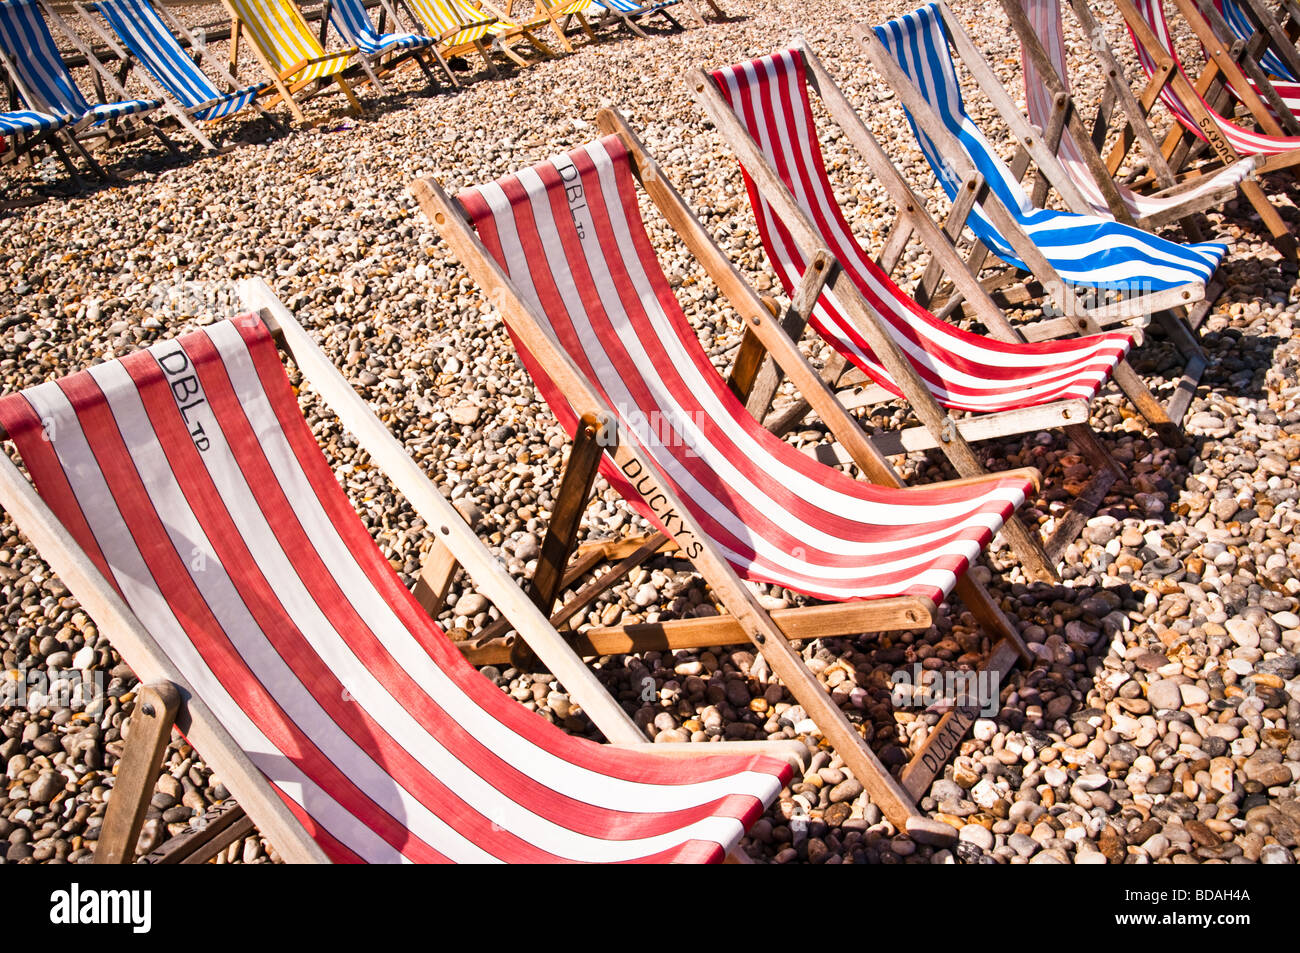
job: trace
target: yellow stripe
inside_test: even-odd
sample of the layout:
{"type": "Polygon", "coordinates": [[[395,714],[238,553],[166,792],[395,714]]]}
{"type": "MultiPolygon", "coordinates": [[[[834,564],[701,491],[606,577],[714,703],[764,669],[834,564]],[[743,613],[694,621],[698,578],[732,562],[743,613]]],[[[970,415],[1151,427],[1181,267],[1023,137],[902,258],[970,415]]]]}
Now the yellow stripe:
{"type": "MultiPolygon", "coordinates": [[[[279,73],[297,63],[324,55],[324,51],[316,37],[310,31],[296,6],[289,0],[230,0],[231,5],[252,39],[279,73]]],[[[331,75],[346,67],[347,56],[343,55],[311,66],[288,78],[292,83],[331,75]]]]}

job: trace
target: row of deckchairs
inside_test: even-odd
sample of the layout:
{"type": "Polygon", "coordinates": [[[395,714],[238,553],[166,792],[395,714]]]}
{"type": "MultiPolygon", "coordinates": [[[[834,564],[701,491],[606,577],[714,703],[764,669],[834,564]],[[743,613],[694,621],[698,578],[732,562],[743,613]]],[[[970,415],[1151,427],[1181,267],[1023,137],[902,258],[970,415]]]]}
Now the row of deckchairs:
{"type": "MultiPolygon", "coordinates": [[[[125,139],[153,133],[173,150],[158,121],[168,117],[205,150],[215,150],[209,127],[246,109],[255,109],[279,126],[270,110],[282,102],[297,123],[305,121],[301,103],[327,87],[337,87],[355,113],[364,111],[344,73],[355,65],[379,94],[386,93],[380,77],[413,58],[433,86],[436,72],[451,86],[459,85],[447,59],[476,54],[494,74],[493,55],[499,54],[522,66],[531,63],[515,47],[522,40],[544,57],[555,53],[537,34],[550,26],[565,52],[573,51],[568,34],[578,28],[594,39],[594,27],[611,20],[644,35],[636,21],[656,14],[679,26],[668,9],[684,0],[642,6],[629,0],[569,0],[556,6],[538,0],[536,17],[517,23],[487,1],[481,8],[464,0],[399,0],[420,32],[403,31],[390,0],[381,0],[377,27],[362,0],[327,0],[318,35],[314,35],[293,0],[222,0],[232,20],[228,66],[205,57],[206,49],[163,5],[151,0],[98,0],[73,5],[85,26],[122,66],[114,76],[47,0],[0,0],[0,57],[9,103],[0,117],[0,134],[10,143],[10,160],[50,147],[77,180],[80,176],[68,153],[79,155],[92,173],[103,176],[86,145],[93,138],[125,139]],[[64,62],[50,29],[51,24],[91,68],[99,102],[86,99],[64,62]],[[237,60],[244,40],[267,77],[251,86],[237,79],[237,60]],[[122,85],[134,67],[136,75],[151,94],[148,99],[133,99],[122,85]],[[326,48],[326,28],[332,26],[345,46],[332,50],[326,48]]],[[[705,21],[692,4],[686,3],[698,20],[705,21]]]]}
{"type": "Polygon", "coordinates": [[[812,674],[792,641],[926,626],[954,593],[979,623],[983,666],[1004,676],[1029,655],[1016,630],[969,569],[1000,531],[1032,578],[1051,578],[1062,551],[1122,472],[1089,425],[1089,403],[1111,379],[1173,440],[1177,423],[1124,362],[1142,334],[1132,302],[1169,308],[1202,294],[1224,247],[1166,241],[1095,209],[1050,212],[1054,228],[1042,230],[1013,170],[1001,165],[962,106],[948,45],[986,76],[945,7],[935,4],[856,35],[899,94],[927,157],[963,212],[939,227],[807,44],[687,78],[701,107],[738,158],[766,254],[790,301],[782,308],[759,296],[722,252],[625,121],[611,109],[598,115],[603,138],[452,198],[431,178],[412,185],[419,204],[504,318],[521,361],[573,443],[528,593],[520,591],[269,290],[256,281],[242,287],[250,314],[0,400],[0,424],[18,447],[36,492],[6,459],[0,462],[0,501],[145,682],[96,859],[130,859],[171,724],[178,723],[249,815],[212,824],[182,845],[198,858],[255,824],[288,860],[719,860],[780,790],[799,747],[750,744],[623,750],[645,738],[587,668],[582,657],[751,642],[894,825],[924,840],[949,842],[956,832],[916,808],[974,719],[975,706],[950,709],[895,777],[812,674]],[[354,514],[303,419],[275,348],[280,347],[423,519],[433,538],[416,589],[407,592],[354,514]],[[1061,426],[1097,472],[1046,545],[1014,513],[1041,490],[1036,470],[987,473],[972,442],[1061,426]],[[562,633],[556,629],[658,552],[689,560],[727,614],[562,633]],[[746,331],[727,379],[714,368],[670,287],[640,217],[637,183],[744,321],[746,331]],[[899,215],[878,259],[865,252],[839,206],[820,149],[810,89],[886,189],[899,215]],[[472,664],[549,668],[613,745],[600,747],[568,737],[525,712],[472,671],[472,664]],[[1038,277],[1040,297],[1060,302],[1066,318],[1015,323],[954,241],[966,227],[1014,272],[1038,277]],[[652,535],[577,547],[579,519],[598,472],[656,529],[652,535]],[[433,622],[461,565],[505,619],[454,646],[433,622]],[[961,478],[907,488],[888,457],[939,447],[961,478]],[[901,398],[921,425],[901,434],[867,434],[852,409],[901,398]],[[829,461],[801,452],[779,435],[814,411],[838,444],[829,461]],[[909,296],[890,276],[914,236],[931,250],[933,267],[909,296]],[[822,604],[767,612],[749,586],[774,582],[822,604]],[[806,324],[837,354],[819,371],[797,345],[806,324]],[[803,396],[792,412],[768,412],[781,375],[803,396]],[[1097,253],[1070,261],[1057,234],[1077,228],[1097,253]],[[561,593],[607,560],[614,564],[556,608],[561,593]],[[951,283],[944,315],[932,312],[943,278],[951,283]],[[983,332],[951,323],[968,310],[983,332]],[[1119,297],[1086,302],[1080,289],[1119,297]],[[840,390],[854,372],[865,385],[840,390]]]}

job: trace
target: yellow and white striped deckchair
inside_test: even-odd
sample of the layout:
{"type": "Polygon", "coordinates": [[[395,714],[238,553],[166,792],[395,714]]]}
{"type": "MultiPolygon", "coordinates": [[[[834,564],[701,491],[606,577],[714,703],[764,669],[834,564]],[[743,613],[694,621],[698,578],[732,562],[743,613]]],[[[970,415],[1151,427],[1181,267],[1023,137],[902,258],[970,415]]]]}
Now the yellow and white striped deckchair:
{"type": "MultiPolygon", "coordinates": [[[[293,0],[221,0],[232,18],[230,61],[232,74],[236,68],[241,35],[246,33],[256,56],[271,77],[281,97],[297,121],[302,122],[305,118],[294,94],[310,86],[319,86],[331,79],[337,84],[357,114],[364,111],[342,73],[358,50],[353,47],[327,53],[309,28],[293,0]]],[[[304,100],[314,93],[314,88],[304,100]]]]}
{"type": "MultiPolygon", "coordinates": [[[[524,39],[545,56],[555,55],[553,51],[533,34],[534,30],[547,26],[552,20],[542,15],[524,25],[510,20],[505,12],[486,4],[481,9],[467,0],[404,0],[410,12],[439,43],[439,50],[446,57],[462,55],[474,50],[479,53],[490,72],[496,73],[487,49],[491,45],[520,66],[532,64],[509,45],[509,41],[518,38],[524,39]]],[[[572,48],[565,42],[566,50],[572,48]]]]}

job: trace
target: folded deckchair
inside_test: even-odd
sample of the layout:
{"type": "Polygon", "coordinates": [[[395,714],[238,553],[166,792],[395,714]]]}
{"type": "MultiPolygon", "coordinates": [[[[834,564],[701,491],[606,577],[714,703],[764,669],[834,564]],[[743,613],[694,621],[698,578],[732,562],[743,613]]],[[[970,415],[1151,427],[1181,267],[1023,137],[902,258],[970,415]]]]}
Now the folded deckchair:
{"type": "Polygon", "coordinates": [[[671,754],[601,745],[569,736],[527,711],[476,672],[404,588],[338,483],[301,411],[276,347],[278,340],[305,377],[487,596],[515,623],[607,735],[637,747],[646,740],[286,310],[262,287],[253,294],[275,308],[235,318],[0,400],[0,423],[18,448],[36,491],[7,457],[0,458],[0,502],[144,683],[98,845],[96,861],[130,859],[178,701],[176,724],[286,861],[702,861],[722,859],[790,777],[789,764],[770,755],[791,747],[680,745],[671,754]]]}
{"type": "Polygon", "coordinates": [[[398,24],[396,13],[385,0],[381,0],[379,30],[371,21],[363,0],[325,0],[325,15],[322,20],[320,41],[324,45],[326,23],[332,24],[344,42],[358,50],[358,58],[376,91],[383,95],[386,91],[379,76],[397,67],[406,58],[413,58],[423,72],[431,87],[436,83],[425,61],[425,57],[430,54],[434,57],[451,85],[458,85],[454,76],[437,48],[437,39],[410,32],[383,32],[385,18],[390,19],[395,29],[398,24]]]}
{"type": "MultiPolygon", "coordinates": [[[[1188,77],[1177,55],[1160,0],[1116,0],[1116,5],[1125,20],[1139,60],[1150,81],[1138,98],[1145,112],[1151,109],[1159,97],[1176,120],[1160,149],[1175,173],[1183,168],[1202,142],[1209,145],[1216,159],[1226,165],[1243,155],[1256,157],[1256,171],[1260,174],[1300,163],[1300,136],[1283,135],[1274,118],[1251,91],[1234,86],[1232,91],[1251,107],[1251,113],[1262,131],[1254,131],[1237,124],[1222,113],[1231,94],[1223,80],[1227,72],[1212,61],[1195,85],[1188,77]]],[[[1251,188],[1247,182],[1242,189],[1275,237],[1281,237],[1289,254],[1294,255],[1295,241],[1258,187],[1251,188]]],[[[1114,170],[1122,162],[1129,144],[1122,138],[1108,157],[1108,164],[1114,170]]]]}
{"type": "MultiPolygon", "coordinates": [[[[463,56],[472,51],[478,53],[490,74],[495,75],[496,70],[489,53],[489,48],[495,49],[520,66],[532,65],[512,45],[513,40],[524,39],[544,56],[551,56],[555,53],[534,34],[554,21],[549,15],[539,15],[523,25],[512,21],[503,12],[490,7],[480,9],[466,0],[400,0],[408,12],[438,41],[441,54],[445,57],[463,56]]],[[[562,32],[559,37],[566,50],[572,50],[562,32]]]]}
{"type": "Polygon", "coordinates": [[[89,4],[73,4],[85,24],[117,57],[122,65],[118,78],[124,78],[132,66],[138,63],[144,67],[139,79],[162,101],[164,110],[206,150],[216,151],[216,147],[198,123],[211,124],[232,116],[251,105],[278,126],[278,121],[257,103],[257,97],[271,87],[270,82],[244,86],[218,63],[210,65],[231,88],[229,92],[222,93],[200,67],[203,47],[171,13],[147,0],[98,0],[89,4]],[[99,13],[112,32],[105,31],[91,12],[99,13]],[[177,35],[183,37],[194,58],[178,42],[177,35]]]}
{"type": "MultiPolygon", "coordinates": [[[[670,538],[704,578],[729,615],[587,630],[572,641],[583,655],[734,643],[749,638],[891,822],[920,836],[952,838],[953,830],[921,816],[915,806],[972,721],[974,709],[949,710],[895,781],[809,670],[788,639],[928,626],[938,604],[955,589],[993,640],[985,665],[1005,675],[1025,648],[984,589],[965,570],[1036,484],[1037,472],[1023,470],[916,488],[901,488],[899,479],[709,236],[616,112],[601,110],[601,130],[618,133],[451,199],[432,178],[415,182],[414,193],[451,248],[502,314],[526,369],[560,422],[576,438],[571,456],[591,469],[573,480],[571,462],[553,510],[583,509],[596,470],[662,534],[639,546],[642,554],[670,538]],[[864,483],[816,461],[760,427],[710,363],[661,270],[639,215],[635,176],[729,301],[761,338],[863,472],[886,486],[864,483]],[[767,613],[745,583],[773,582],[831,603],[767,613]]],[[[572,543],[548,532],[539,569],[553,540],[561,557],[572,543]]],[[[547,612],[554,588],[534,585],[547,612]]],[[[472,659],[483,646],[474,641],[466,649],[472,659]]],[[[903,361],[886,342],[890,362],[903,361]]]]}
{"type": "MultiPolygon", "coordinates": [[[[902,398],[927,408],[924,416],[971,439],[1008,436],[1062,425],[1097,471],[1047,545],[1022,527],[1009,539],[1029,574],[1048,578],[1059,555],[1096,509],[1121,471],[1088,425],[1089,404],[1132,345],[1131,331],[1027,344],[963,265],[950,241],[933,221],[804,42],[790,49],[706,75],[696,69],[687,74],[696,96],[725,142],[737,153],[764,248],[787,293],[792,297],[821,247],[830,254],[846,276],[801,310],[799,326],[789,329],[797,340],[806,319],[840,355],[823,374],[833,383],[851,363],[879,387],[851,402],[856,405],[902,398]],[[888,238],[890,269],[900,259],[909,236],[920,227],[925,245],[948,257],[991,336],[970,333],[940,320],[905,294],[858,243],[839,206],[822,157],[808,93],[810,79],[852,143],[861,149],[899,206],[901,237],[888,238]],[[874,352],[867,337],[887,334],[910,360],[911,372],[896,380],[874,352]]],[[[884,453],[939,446],[964,477],[985,471],[943,429],[935,436],[921,427],[908,442],[886,433],[876,440],[884,453]]],[[[770,393],[749,404],[749,410],[762,420],[770,393]]],[[[795,414],[786,414],[777,431],[799,422],[795,414]]],[[[1124,364],[1125,378],[1137,376],[1124,364]]]]}
{"type": "Polygon", "coordinates": [[[94,172],[103,175],[83,143],[96,138],[123,140],[151,133],[157,135],[169,151],[175,151],[173,144],[146,115],[163,105],[159,99],[133,99],[56,11],[39,0],[0,0],[0,45],[10,85],[27,109],[66,121],[56,134],[80,154],[94,172]],[[65,64],[46,22],[48,17],[69,44],[85,57],[88,66],[92,69],[97,87],[104,90],[102,102],[91,103],[82,93],[65,64]]]}
{"type": "MultiPolygon", "coordinates": [[[[1086,128],[1073,97],[1059,0],[1000,0],[1021,43],[1025,98],[1029,119],[1051,150],[1054,146],[1060,164],[1086,203],[1071,210],[1106,216],[1150,230],[1223,203],[1236,196],[1242,182],[1253,178],[1254,157],[1245,157],[1213,173],[1179,183],[1172,174],[1101,31],[1091,34],[1089,46],[1099,69],[1114,84],[1107,87],[1108,106],[1099,107],[1091,129],[1086,128]],[[1148,164],[1162,188],[1156,193],[1141,193],[1114,180],[1098,150],[1104,142],[1114,106],[1119,107],[1132,136],[1143,146],[1148,164]]],[[[1041,190],[1034,193],[1034,204],[1041,205],[1049,183],[1040,178],[1041,190]]]]}
{"type": "Polygon", "coordinates": [[[231,17],[230,71],[236,74],[241,37],[247,34],[255,56],[262,65],[282,100],[299,123],[306,120],[296,95],[305,91],[304,102],[332,80],[344,95],[355,113],[362,114],[364,110],[342,74],[357,51],[355,46],[327,52],[310,30],[293,0],[221,0],[231,17]]]}

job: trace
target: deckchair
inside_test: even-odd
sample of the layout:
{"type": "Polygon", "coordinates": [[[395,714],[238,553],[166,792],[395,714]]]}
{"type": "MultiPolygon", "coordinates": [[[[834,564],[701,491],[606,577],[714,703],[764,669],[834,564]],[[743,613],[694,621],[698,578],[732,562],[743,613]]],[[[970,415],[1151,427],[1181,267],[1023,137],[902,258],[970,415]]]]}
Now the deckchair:
{"type": "Polygon", "coordinates": [[[513,582],[469,528],[283,307],[261,285],[253,296],[273,306],[0,399],[0,423],[19,450],[35,491],[6,455],[0,461],[0,502],[144,683],[96,851],[97,862],[130,859],[173,720],[285,861],[705,861],[722,859],[790,778],[789,745],[679,745],[670,753],[656,750],[513,582]],[[603,746],[567,735],[518,705],[475,671],[405,589],[357,516],[305,421],[276,347],[277,342],[428,525],[438,544],[456,554],[483,592],[517,625],[615,745],[603,746]]]}
{"type": "Polygon", "coordinates": [[[118,75],[123,79],[136,63],[144,67],[138,77],[163,102],[163,108],[204,150],[217,151],[203,127],[224,120],[251,106],[277,126],[284,125],[257,103],[258,96],[272,87],[270,82],[244,86],[219,64],[209,64],[231,88],[229,92],[222,93],[201,68],[203,47],[171,13],[147,0],[98,0],[89,4],[75,3],[74,7],[92,33],[112,51],[123,66],[118,75]],[[91,11],[100,15],[112,31],[105,31],[91,11]],[[183,38],[194,58],[178,42],[177,35],[183,38]]]}
{"type": "MultiPolygon", "coordinates": [[[[596,470],[663,535],[627,544],[651,553],[668,538],[703,577],[729,614],[620,627],[592,627],[572,640],[583,655],[728,644],[749,638],[891,822],[919,837],[951,839],[954,830],[920,815],[915,804],[959,742],[976,712],[964,706],[947,712],[895,780],[808,669],[790,640],[927,626],[945,596],[956,590],[995,643],[983,664],[1004,676],[1025,652],[1023,643],[985,591],[965,570],[1038,481],[1037,471],[1023,470],[907,489],[713,241],[618,114],[603,109],[597,117],[605,138],[451,199],[431,177],[414,183],[415,195],[452,250],[503,316],[518,354],[555,416],[575,439],[571,456],[589,470],[566,469],[554,510],[583,510],[596,470]],[[876,486],[820,463],[760,427],[710,363],[660,268],[639,214],[634,175],[731,304],[756,332],[861,469],[876,486]],[[745,582],[775,582],[830,604],[766,612],[745,582]]],[[[572,539],[551,526],[541,549],[568,553],[572,539]]],[[[891,341],[880,346],[891,366],[905,362],[891,341]]],[[[533,584],[549,613],[554,586],[533,584]]],[[[813,294],[827,275],[810,271],[813,294]]],[[[470,658],[486,647],[473,641],[465,648],[470,658]]],[[[538,567],[566,564],[541,558],[538,567]]]]}
{"type": "MultiPolygon", "coordinates": [[[[401,0],[408,12],[438,41],[441,54],[448,59],[477,52],[490,74],[496,75],[496,68],[490,57],[489,48],[495,49],[520,66],[529,66],[532,62],[521,55],[512,45],[512,40],[523,39],[544,56],[553,56],[555,52],[535,35],[536,31],[552,24],[550,15],[539,15],[523,25],[512,21],[501,11],[487,5],[480,9],[466,0],[401,0]]],[[[561,32],[560,39],[566,50],[573,49],[561,32]]]]}
{"type": "MultiPolygon", "coordinates": [[[[1025,99],[1029,118],[1086,203],[1071,210],[1106,216],[1150,230],[1226,202],[1236,196],[1242,182],[1253,178],[1254,157],[1245,157],[1213,173],[1179,182],[1172,174],[1101,30],[1088,35],[1098,70],[1107,77],[1106,102],[1099,106],[1091,129],[1085,127],[1082,114],[1073,98],[1059,0],[1000,0],[1021,45],[1025,99]],[[1144,155],[1161,188],[1155,193],[1139,192],[1114,180],[1099,150],[1116,106],[1130,130],[1126,130],[1144,149],[1144,155]]],[[[1041,205],[1050,182],[1040,177],[1033,196],[1034,205],[1041,205]]],[[[1197,224],[1186,230],[1195,234],[1197,224]]]]}
{"type": "MultiPolygon", "coordinates": [[[[1216,241],[1179,244],[1105,217],[1037,207],[1018,181],[1032,160],[1072,208],[1086,203],[1047,145],[1028,124],[962,27],[944,3],[933,3],[880,27],[854,26],[854,31],[871,59],[899,96],[922,150],[953,205],[946,228],[954,238],[968,225],[976,238],[966,266],[977,274],[991,252],[1011,265],[985,282],[990,288],[1005,285],[1024,270],[1041,282],[1067,317],[1077,317],[1079,330],[1091,331],[1122,320],[1158,320],[1184,358],[1184,376],[1167,408],[1143,415],[1172,437],[1208,361],[1192,332],[1213,303],[1205,287],[1228,248],[1216,241]],[[964,110],[948,44],[950,40],[1024,149],[1013,166],[1008,168],[964,110]],[[1079,293],[1102,294],[1108,288],[1117,298],[1099,306],[1070,300],[1079,293]],[[1186,309],[1197,304],[1195,315],[1186,309]]],[[[998,294],[1009,300],[1026,300],[1025,284],[998,294]]],[[[1125,392],[1141,407],[1139,390],[1125,384],[1125,392]]],[[[932,281],[919,289],[927,296],[934,290],[932,281]]],[[[943,269],[935,269],[930,277],[937,282],[943,269]]]]}
{"type": "Polygon", "coordinates": [[[358,48],[358,58],[376,91],[382,95],[387,92],[379,77],[395,68],[407,58],[412,58],[420,67],[431,87],[435,85],[434,78],[425,62],[425,56],[432,55],[453,87],[459,84],[437,48],[437,39],[410,32],[384,32],[385,17],[391,21],[395,29],[398,25],[397,15],[386,0],[381,0],[379,30],[371,21],[363,0],[325,0],[320,39],[324,46],[326,24],[332,24],[346,45],[358,48]]]}
{"type": "MultiPolygon", "coordinates": [[[[1131,331],[1028,344],[961,262],[954,246],[933,221],[805,43],[799,42],[787,50],[708,74],[693,69],[687,76],[697,99],[725,141],[739,156],[747,192],[766,253],[788,295],[793,296],[817,251],[825,248],[848,279],[800,309],[798,325],[789,329],[796,341],[807,321],[839,355],[822,375],[834,384],[849,363],[878,386],[850,400],[856,406],[902,398],[927,408],[921,417],[944,422],[938,435],[918,427],[909,442],[887,433],[875,442],[887,453],[941,447],[963,477],[985,472],[946,430],[955,429],[971,440],[1006,436],[1062,426],[1097,471],[1046,545],[1022,527],[1010,540],[1029,575],[1050,578],[1059,555],[1095,511],[1121,472],[1088,424],[1089,404],[1133,344],[1131,331]],[[852,143],[859,145],[899,206],[901,237],[888,238],[890,269],[901,257],[909,236],[920,226],[924,243],[949,260],[992,337],[966,331],[942,321],[905,294],[857,242],[839,206],[822,157],[807,90],[810,78],[852,143]],[[899,380],[892,377],[868,343],[869,334],[891,337],[907,356],[913,371],[899,380]]],[[[767,391],[747,408],[762,420],[776,381],[770,378],[767,391]]],[[[798,422],[795,413],[770,426],[778,432],[798,422]]],[[[743,344],[738,366],[753,363],[743,344]]],[[[1139,395],[1151,404],[1156,402],[1139,382],[1139,395]]],[[[1137,378],[1125,363],[1125,379],[1137,378]]]]}
{"type": "MultiPolygon", "coordinates": [[[[1295,166],[1300,160],[1300,136],[1285,136],[1274,118],[1245,83],[1233,83],[1232,89],[1247,106],[1262,131],[1256,132],[1237,124],[1221,112],[1229,96],[1224,77],[1240,77],[1240,71],[1222,61],[1211,61],[1194,86],[1185,72],[1173,44],[1160,0],[1116,0],[1116,5],[1125,20],[1139,61],[1150,80],[1139,98],[1143,111],[1149,111],[1159,97],[1176,120],[1160,148],[1173,171],[1180,171],[1202,143],[1208,144],[1216,159],[1226,165],[1243,155],[1255,156],[1257,174],[1295,166]]],[[[1258,188],[1246,185],[1242,189],[1273,234],[1288,237],[1294,255],[1294,242],[1277,213],[1258,188]]],[[[1129,142],[1121,138],[1108,157],[1108,166],[1117,169],[1126,154],[1129,142]]]]}
{"type": "MultiPolygon", "coordinates": [[[[643,37],[647,35],[636,21],[649,16],[659,15],[672,26],[685,30],[681,23],[669,13],[669,9],[684,0],[664,0],[660,2],[640,3],[635,0],[587,0],[583,11],[590,15],[597,15],[596,26],[601,26],[612,23],[620,25],[639,37],[643,37]]],[[[699,11],[689,3],[684,3],[687,10],[703,25],[705,21],[699,11]]]]}
{"type": "Polygon", "coordinates": [[[358,50],[354,46],[327,53],[309,28],[293,0],[221,0],[231,17],[231,32],[229,56],[230,71],[236,74],[241,38],[247,33],[255,56],[266,72],[279,95],[298,123],[306,121],[296,94],[305,91],[304,102],[332,80],[347,99],[354,113],[363,115],[364,111],[343,73],[358,50]]]}
{"type": "Polygon", "coordinates": [[[85,146],[86,141],[100,139],[124,140],[151,133],[157,135],[170,152],[176,147],[147,115],[162,105],[159,99],[132,99],[89,48],[53,8],[37,0],[0,0],[0,49],[11,88],[27,109],[67,120],[57,134],[78,153],[98,176],[103,174],[85,146]],[[92,72],[102,100],[94,104],[85,98],[65,64],[46,22],[46,17],[61,32],[66,42],[83,55],[92,72]]]}
{"type": "MultiPolygon", "coordinates": [[[[980,79],[992,70],[944,3],[934,2],[876,28],[855,27],[869,56],[900,98],[923,153],[950,200],[957,201],[962,185],[961,174],[954,166],[954,150],[981,174],[988,192],[970,208],[966,223],[987,248],[1017,269],[1037,273],[1020,252],[1027,238],[1052,268],[1047,278],[1078,288],[1111,289],[1124,293],[1135,309],[1150,312],[1172,304],[1190,304],[1204,297],[1204,287],[1228,249],[1221,243],[1177,244],[1107,219],[1034,207],[1014,171],[1009,168],[965,111],[948,42],[953,43],[967,68],[980,79]],[[994,224],[986,210],[995,201],[1009,212],[1017,227],[1010,233],[994,224]]],[[[1058,191],[1073,200],[1076,191],[1055,158],[1025,125],[1018,110],[1001,109],[1002,116],[1058,191]]],[[[1009,98],[999,83],[981,82],[981,89],[994,100],[1009,98]]]]}

